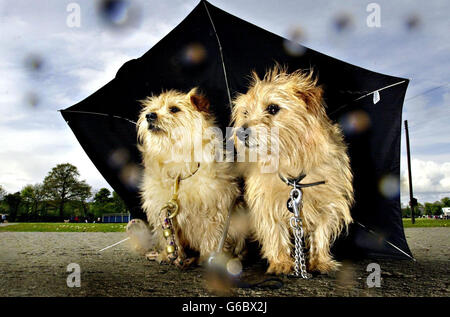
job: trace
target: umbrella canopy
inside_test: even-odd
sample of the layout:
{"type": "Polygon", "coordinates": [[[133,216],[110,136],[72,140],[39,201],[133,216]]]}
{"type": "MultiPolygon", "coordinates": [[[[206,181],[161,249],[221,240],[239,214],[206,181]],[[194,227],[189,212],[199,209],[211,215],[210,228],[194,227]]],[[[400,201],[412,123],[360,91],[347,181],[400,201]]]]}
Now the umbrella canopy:
{"type": "Polygon", "coordinates": [[[253,69],[261,76],[277,62],[288,67],[289,71],[313,68],[324,90],[328,114],[331,119],[342,124],[349,150],[353,172],[356,203],[351,212],[355,221],[348,236],[339,240],[335,247],[337,255],[377,255],[395,257],[411,257],[404,234],[401,216],[399,192],[401,118],[403,101],[408,83],[406,79],[381,74],[346,63],[287,40],[218,9],[205,1],[201,1],[193,11],[171,32],[140,58],[129,61],[122,66],[113,80],[84,100],[61,112],[83,148],[108,183],[124,200],[134,217],[142,217],[137,186],[140,170],[140,155],[136,148],[136,122],[141,108],[138,100],[152,94],[158,94],[167,89],[188,90],[197,85],[208,97],[219,124],[223,128],[229,124],[231,107],[230,100],[236,93],[245,93],[249,82],[249,75],[253,69]]]}

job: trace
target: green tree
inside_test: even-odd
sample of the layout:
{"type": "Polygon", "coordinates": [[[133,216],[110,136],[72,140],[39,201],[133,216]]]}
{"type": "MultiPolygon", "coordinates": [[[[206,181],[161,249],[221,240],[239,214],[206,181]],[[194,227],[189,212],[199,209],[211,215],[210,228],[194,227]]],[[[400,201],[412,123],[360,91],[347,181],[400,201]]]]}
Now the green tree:
{"type": "Polygon", "coordinates": [[[101,217],[103,214],[108,213],[114,213],[115,211],[113,207],[113,198],[111,197],[111,193],[109,189],[105,188],[101,188],[94,196],[93,202],[91,205],[91,213],[96,217],[101,217]]]}
{"type": "Polygon", "coordinates": [[[450,207],[450,199],[449,197],[445,197],[441,199],[442,208],[443,207],[450,207]]]}
{"type": "MultiPolygon", "coordinates": [[[[411,210],[410,206],[405,206],[407,207],[401,208],[402,217],[405,218],[405,217],[407,218],[411,217],[411,210]]],[[[414,213],[415,217],[418,217],[422,215],[421,211],[420,206],[416,206],[414,209],[414,213]]]]}
{"type": "Polygon", "coordinates": [[[417,214],[420,215],[424,215],[425,213],[425,209],[423,204],[419,203],[418,202],[416,209],[417,214]]]}
{"type": "Polygon", "coordinates": [[[45,193],[44,188],[42,184],[37,184],[33,185],[27,185],[23,188],[21,192],[22,200],[25,202],[26,206],[26,213],[36,217],[38,216],[38,212],[39,204],[41,204],[44,199],[45,193]]]}
{"type": "Polygon", "coordinates": [[[121,198],[117,193],[118,192],[113,191],[112,197],[114,212],[117,213],[125,213],[127,212],[127,208],[124,201],[121,198]]]}
{"type": "Polygon", "coordinates": [[[442,206],[440,202],[438,201],[439,202],[429,203],[425,203],[424,206],[424,213],[427,215],[440,215],[442,212],[442,206]]]}
{"type": "Polygon", "coordinates": [[[409,218],[411,215],[411,210],[409,206],[408,206],[404,208],[401,208],[402,216],[404,218],[409,218]]]}
{"type": "Polygon", "coordinates": [[[69,162],[64,164],[59,164],[50,171],[44,180],[43,187],[47,198],[51,199],[57,207],[59,211],[59,216],[63,216],[65,204],[70,201],[76,201],[83,203],[87,198],[91,196],[91,187],[83,180],[79,180],[80,175],[76,166],[72,165],[69,162]]]}
{"type": "Polygon", "coordinates": [[[424,214],[427,215],[432,215],[432,204],[427,202],[425,203],[424,204],[424,214]]]}
{"type": "Polygon", "coordinates": [[[0,202],[4,200],[4,198],[7,194],[6,190],[0,185],[0,202]]]}
{"type": "Polygon", "coordinates": [[[6,190],[0,185],[0,213],[6,213],[7,207],[7,205],[5,201],[4,203],[4,199],[7,194],[6,190]]]}
{"type": "Polygon", "coordinates": [[[101,188],[94,196],[94,202],[100,204],[106,204],[112,202],[111,193],[107,188],[101,188]]]}
{"type": "Polygon", "coordinates": [[[20,192],[17,192],[13,194],[8,194],[4,197],[4,201],[7,203],[9,211],[9,219],[13,221],[15,220],[19,210],[20,205],[22,201],[22,198],[20,192]]]}
{"type": "Polygon", "coordinates": [[[30,205],[32,204],[34,193],[34,189],[33,191],[32,185],[26,185],[21,191],[21,196],[23,204],[24,206],[25,204],[25,213],[27,214],[31,213],[30,210],[30,205]]]}
{"type": "Polygon", "coordinates": [[[442,214],[442,208],[443,206],[440,201],[437,201],[433,203],[433,215],[434,215],[438,216],[442,214]]]}

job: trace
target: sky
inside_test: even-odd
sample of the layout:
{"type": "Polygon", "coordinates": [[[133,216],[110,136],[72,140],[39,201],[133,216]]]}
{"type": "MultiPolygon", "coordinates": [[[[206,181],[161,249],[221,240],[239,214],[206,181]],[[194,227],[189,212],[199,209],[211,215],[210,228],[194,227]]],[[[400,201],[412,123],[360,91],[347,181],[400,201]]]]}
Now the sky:
{"type": "MultiPolygon", "coordinates": [[[[197,4],[198,0],[161,0],[131,1],[123,14],[106,20],[100,13],[100,1],[85,0],[71,1],[56,0],[46,1],[0,0],[0,185],[10,192],[18,191],[27,184],[40,183],[55,164],[69,162],[78,167],[81,175],[94,189],[109,186],[91,162],[58,111],[79,102],[113,79],[120,66],[127,61],[141,56],[177,25],[197,4]],[[79,28],[71,18],[74,3],[80,10],[79,28]],[[119,23],[122,27],[113,27],[111,23],[119,23]]],[[[409,121],[412,157],[412,170],[415,195],[421,202],[428,201],[432,202],[450,194],[450,36],[449,1],[366,1],[360,0],[326,1],[210,0],[212,4],[230,13],[281,36],[297,40],[305,46],[350,63],[378,72],[410,79],[402,116],[409,121]],[[376,3],[380,9],[380,27],[368,27],[367,22],[369,3],[376,3]]],[[[406,152],[404,133],[402,128],[401,163],[401,203],[408,202],[406,152]]]]}

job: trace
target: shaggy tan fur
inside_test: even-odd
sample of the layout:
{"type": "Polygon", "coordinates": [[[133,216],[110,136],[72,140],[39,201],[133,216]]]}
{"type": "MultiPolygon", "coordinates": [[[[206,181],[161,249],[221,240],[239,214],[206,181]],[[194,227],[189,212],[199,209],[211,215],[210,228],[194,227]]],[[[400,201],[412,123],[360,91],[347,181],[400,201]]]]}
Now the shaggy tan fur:
{"type": "Polygon", "coordinates": [[[159,241],[160,260],[168,260],[165,250],[166,242],[162,234],[160,209],[172,197],[174,181],[177,175],[181,176],[178,198],[179,208],[178,214],[173,220],[176,231],[176,238],[180,247],[179,254],[183,255],[186,248],[200,252],[200,262],[207,258],[210,253],[215,251],[221,238],[228,211],[233,207],[233,215],[224,248],[238,256],[242,252],[245,242],[245,232],[240,229],[238,216],[245,215],[246,210],[234,202],[241,193],[231,163],[217,162],[214,158],[215,149],[223,147],[221,138],[214,138],[214,119],[209,110],[209,101],[193,88],[188,94],[172,90],[168,91],[157,96],[149,97],[142,101],[143,108],[138,121],[138,137],[140,144],[139,148],[142,153],[144,172],[141,188],[142,206],[147,215],[148,222],[154,229],[159,241]],[[150,123],[145,116],[151,113],[155,113],[158,118],[150,123]],[[198,157],[198,139],[204,154],[198,157]]]}
{"type": "MultiPolygon", "coordinates": [[[[339,265],[330,255],[330,246],[343,229],[347,227],[352,221],[349,209],[353,201],[352,174],[342,133],[338,125],[332,123],[326,114],[321,90],[311,72],[306,73],[299,71],[289,74],[283,68],[276,66],[261,79],[254,73],[252,82],[246,94],[240,95],[236,98],[232,118],[235,127],[247,127],[251,130],[278,128],[279,134],[279,153],[278,170],[271,173],[263,173],[261,168],[268,162],[244,163],[243,174],[246,183],[245,196],[250,209],[251,226],[254,236],[261,244],[263,257],[269,261],[268,273],[283,274],[291,273],[293,267],[291,233],[289,220],[292,215],[287,209],[286,204],[291,188],[280,180],[278,173],[288,177],[295,177],[303,173],[308,176],[301,182],[308,183],[325,180],[326,184],[303,189],[303,207],[301,215],[303,222],[309,254],[308,269],[312,271],[328,272],[337,269],[339,265]],[[279,106],[279,111],[270,115],[269,105],[279,106]]],[[[242,142],[235,137],[235,142],[242,142]]]]}
{"type": "Polygon", "coordinates": [[[148,226],[143,220],[139,219],[133,219],[126,225],[126,231],[129,237],[132,248],[137,252],[143,255],[147,254],[147,253],[152,251],[155,247],[155,243],[156,239],[154,237],[154,233],[151,232],[148,226]]]}

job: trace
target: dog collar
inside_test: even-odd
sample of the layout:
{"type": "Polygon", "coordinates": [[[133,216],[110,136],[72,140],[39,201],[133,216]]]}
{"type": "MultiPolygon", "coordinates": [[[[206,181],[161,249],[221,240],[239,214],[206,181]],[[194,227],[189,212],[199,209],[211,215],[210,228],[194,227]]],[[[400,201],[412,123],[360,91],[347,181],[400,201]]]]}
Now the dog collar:
{"type": "MultiPolygon", "coordinates": [[[[192,173],[191,174],[186,176],[187,177],[181,177],[181,174],[177,175],[176,177],[172,177],[173,179],[178,178],[178,182],[183,181],[181,180],[185,180],[195,175],[199,169],[200,167],[200,163],[198,163],[197,169],[192,173]]],[[[169,177],[171,177],[171,176],[170,174],[169,177]]]]}
{"type": "Polygon", "coordinates": [[[289,186],[296,188],[301,188],[310,187],[322,184],[325,184],[325,181],[313,182],[314,183],[303,184],[299,183],[306,177],[306,174],[302,173],[297,177],[295,178],[289,178],[285,177],[280,174],[278,174],[281,180],[289,186]]]}

